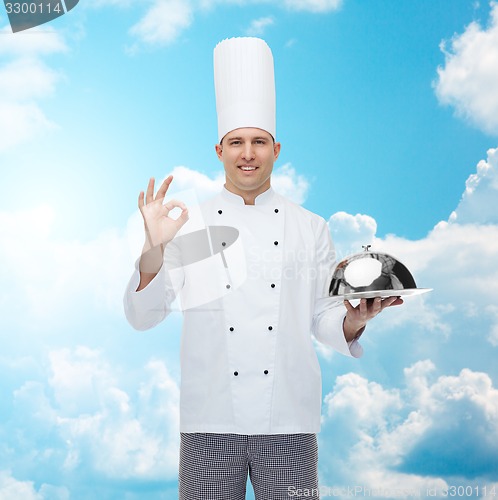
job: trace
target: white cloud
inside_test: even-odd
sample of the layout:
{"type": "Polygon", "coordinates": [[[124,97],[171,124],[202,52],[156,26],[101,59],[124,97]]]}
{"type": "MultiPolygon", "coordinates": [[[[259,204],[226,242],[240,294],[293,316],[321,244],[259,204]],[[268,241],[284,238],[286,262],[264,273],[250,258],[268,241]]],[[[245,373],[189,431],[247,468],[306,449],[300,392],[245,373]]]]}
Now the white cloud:
{"type": "MultiPolygon", "coordinates": [[[[251,5],[273,5],[296,11],[306,11],[314,13],[325,13],[340,9],[344,0],[286,0],[282,2],[275,2],[271,0],[199,0],[195,2],[180,0],[154,0],[153,4],[148,9],[142,18],[130,29],[130,33],[143,43],[148,44],[163,45],[172,43],[192,24],[196,10],[201,9],[206,10],[216,8],[222,8],[226,5],[237,5],[244,7],[251,5]]],[[[268,27],[274,24],[274,18],[270,16],[265,16],[252,21],[246,32],[249,36],[261,36],[268,27]]],[[[105,5],[129,5],[128,0],[92,0],[92,4],[96,6],[105,5]]],[[[129,54],[134,54],[139,47],[135,45],[128,49],[129,54]]]]}
{"type": "Polygon", "coordinates": [[[56,486],[47,484],[43,484],[40,488],[40,494],[44,500],[70,500],[70,493],[68,489],[64,486],[56,486]]]}
{"type": "Polygon", "coordinates": [[[266,16],[253,20],[248,28],[247,27],[246,33],[251,36],[259,36],[264,34],[266,28],[274,24],[274,19],[270,16],[266,16]]]}
{"type": "Polygon", "coordinates": [[[22,498],[24,500],[43,500],[43,497],[35,491],[32,481],[19,481],[14,478],[9,471],[2,470],[4,471],[0,471],[0,500],[18,500],[22,498]]]}
{"type": "Polygon", "coordinates": [[[291,9],[301,11],[308,11],[316,13],[323,13],[335,10],[337,10],[342,6],[343,0],[285,0],[284,2],[285,6],[291,9]]]}
{"type": "Polygon", "coordinates": [[[211,178],[202,173],[184,166],[176,166],[171,173],[174,179],[172,186],[173,191],[172,196],[175,197],[174,192],[190,189],[194,190],[199,201],[203,201],[215,195],[220,192],[225,181],[224,175],[221,171],[215,178],[211,178]]]}
{"type": "Polygon", "coordinates": [[[397,389],[389,390],[385,390],[377,383],[368,381],[362,377],[353,373],[337,377],[335,386],[333,392],[328,394],[324,399],[327,409],[328,416],[332,416],[337,412],[345,412],[354,409],[354,417],[357,425],[363,428],[383,427],[386,423],[385,414],[389,412],[395,412],[400,409],[401,405],[399,392],[397,389]]]}
{"type": "Polygon", "coordinates": [[[182,0],[156,0],[139,22],[130,29],[130,33],[143,42],[150,44],[168,44],[175,40],[181,32],[191,25],[193,17],[193,11],[190,2],[182,0]]]}
{"type": "Polygon", "coordinates": [[[357,214],[354,216],[341,211],[334,214],[330,217],[328,223],[335,246],[337,259],[340,260],[348,255],[362,251],[362,246],[372,244],[374,239],[377,228],[377,223],[373,218],[367,215],[357,214]]]}
{"type": "Polygon", "coordinates": [[[451,215],[449,222],[490,224],[488,223],[498,224],[498,211],[496,207],[498,198],[498,148],[493,149],[489,149],[487,153],[487,160],[481,160],[477,165],[476,173],[469,176],[466,182],[466,188],[461,200],[457,208],[451,215]]]}
{"type": "Polygon", "coordinates": [[[86,317],[88,311],[113,311],[117,314],[122,315],[121,300],[124,288],[131,272],[135,256],[131,255],[126,235],[110,230],[97,235],[95,239],[88,242],[66,241],[55,238],[51,231],[58,211],[49,206],[41,206],[31,210],[20,212],[0,212],[0,229],[5,245],[0,246],[0,257],[6,264],[2,275],[12,283],[9,291],[0,292],[2,299],[4,316],[28,331],[41,327],[51,330],[56,325],[69,325],[86,317]],[[36,242],[36,251],[33,251],[33,242],[36,242]]]}
{"type": "Polygon", "coordinates": [[[84,5],[88,7],[98,8],[103,7],[113,6],[122,7],[128,7],[133,4],[132,0],[87,0],[84,5]]]}
{"type": "Polygon", "coordinates": [[[496,261],[498,254],[498,226],[492,225],[487,226],[450,224],[442,222],[433,229],[426,238],[416,241],[410,241],[390,234],[383,240],[376,239],[375,248],[394,254],[412,271],[415,276],[419,286],[432,286],[437,289],[438,295],[442,295],[449,303],[460,303],[469,299],[463,291],[472,290],[472,299],[477,301],[482,300],[486,304],[494,294],[498,292],[498,271],[492,263],[496,261]]]}
{"type": "MultiPolygon", "coordinates": [[[[59,416],[58,423],[61,434],[69,444],[66,463],[71,468],[81,464],[80,457],[90,453],[91,465],[96,471],[113,478],[150,478],[161,479],[174,477],[177,469],[178,455],[178,434],[179,390],[176,382],[171,379],[166,367],[162,361],[151,360],[145,368],[146,380],[140,384],[138,396],[134,398],[114,383],[99,382],[100,388],[94,391],[94,395],[99,401],[99,409],[92,413],[86,413],[82,407],[78,416],[70,417],[59,416]]],[[[108,382],[115,378],[102,360],[98,360],[96,368],[105,372],[108,382]]],[[[77,381],[72,377],[70,384],[75,382],[76,392],[78,387],[77,381]]],[[[58,387],[54,387],[55,394],[58,395],[58,387]]],[[[74,355],[69,357],[70,362],[76,356],[74,355]]],[[[60,411],[66,412],[63,406],[60,411]]],[[[54,370],[60,369],[53,365],[54,370]]],[[[85,398],[86,392],[81,394],[85,398]]]]}
{"type": "Polygon", "coordinates": [[[13,477],[11,471],[5,470],[0,470],[0,500],[69,500],[69,493],[66,487],[58,487],[47,484],[42,484],[38,492],[36,491],[33,481],[19,481],[13,477]]]}
{"type": "Polygon", "coordinates": [[[487,338],[490,343],[493,347],[498,347],[498,306],[491,304],[486,307],[486,312],[490,315],[491,321],[490,320],[491,326],[487,338]]]}
{"type": "MultiPolygon", "coordinates": [[[[414,241],[389,235],[383,239],[375,238],[372,249],[388,253],[399,259],[412,272],[418,287],[435,289],[433,291],[418,298],[406,298],[407,306],[396,309],[395,314],[384,314],[373,322],[372,327],[388,331],[394,329],[405,328],[410,324],[417,324],[426,331],[441,332],[446,337],[466,319],[471,320],[476,317],[494,319],[486,311],[487,307],[495,302],[494,298],[498,292],[498,270],[496,266],[498,259],[498,225],[452,224],[441,222],[424,238],[414,241]]],[[[486,333],[488,339],[494,338],[492,331],[486,333]]],[[[492,324],[488,324],[488,328],[493,328],[492,324]]]]}
{"type": "Polygon", "coordinates": [[[444,67],[438,67],[438,79],[435,83],[436,94],[441,103],[454,106],[458,114],[466,118],[485,131],[494,135],[498,134],[498,79],[498,3],[492,1],[489,25],[485,28],[481,27],[477,22],[472,22],[461,35],[457,35],[451,40],[449,49],[446,48],[446,43],[442,43],[441,47],[445,55],[445,62],[444,67]]]}
{"type": "Polygon", "coordinates": [[[42,134],[48,130],[56,128],[56,125],[48,118],[37,104],[31,103],[3,102],[0,99],[0,153],[20,144],[28,142],[31,139],[42,134]]]}
{"type": "Polygon", "coordinates": [[[152,359],[132,377],[139,382],[137,389],[125,389],[119,381],[120,368],[110,364],[101,352],[84,346],[73,349],[60,349],[49,353],[49,376],[46,384],[29,381],[14,392],[15,409],[23,418],[14,418],[10,425],[15,427],[12,431],[22,437],[24,444],[18,451],[26,448],[35,462],[48,460],[50,464],[43,464],[48,468],[62,468],[63,472],[90,473],[112,479],[145,479],[162,480],[173,479],[177,473],[179,437],[179,387],[169,373],[163,361],[152,359]],[[41,434],[50,436],[50,440],[45,443],[38,438],[41,434]],[[58,446],[57,453],[49,452],[48,447],[58,446]]]}
{"type": "Polygon", "coordinates": [[[375,237],[376,221],[365,215],[351,215],[340,211],[330,217],[329,223],[339,259],[349,254],[359,252],[362,244],[372,243],[372,250],[382,251],[397,257],[412,273],[419,288],[434,288],[434,291],[417,299],[407,297],[410,307],[397,308],[395,314],[382,315],[372,323],[373,329],[391,330],[412,324],[417,324],[427,331],[442,333],[446,339],[463,320],[473,321],[485,318],[487,331],[484,336],[494,347],[498,342],[498,317],[494,312],[493,306],[498,295],[498,217],[495,207],[498,197],[498,149],[489,149],[487,161],[483,160],[478,163],[477,172],[469,177],[461,200],[448,222],[442,221],[425,237],[414,241],[392,235],[381,238],[375,237]]]}
{"type": "Polygon", "coordinates": [[[52,70],[36,58],[20,58],[8,63],[0,68],[0,152],[22,143],[47,130],[56,128],[55,124],[46,117],[40,107],[36,104],[35,100],[54,94],[56,83],[61,79],[60,74],[52,70]]]}
{"type": "Polygon", "coordinates": [[[2,42],[0,45],[0,56],[17,57],[30,57],[47,55],[57,53],[64,53],[69,50],[62,36],[52,27],[44,24],[43,28],[36,27],[29,30],[29,32],[22,32],[13,34],[10,27],[6,26],[0,30],[0,34],[2,42]]]}
{"type": "MultiPolygon", "coordinates": [[[[187,0],[153,0],[139,3],[146,6],[139,21],[130,28],[129,33],[137,39],[139,43],[150,45],[167,45],[173,43],[193,22],[196,10],[203,9],[222,8],[226,5],[238,5],[242,7],[250,5],[273,5],[296,11],[306,11],[314,13],[325,13],[340,9],[344,0],[286,0],[282,2],[275,2],[271,0],[199,0],[195,1],[187,0]]],[[[0,46],[0,55],[5,53],[22,55],[40,55],[58,52],[64,52],[68,50],[61,36],[51,26],[44,26],[43,29],[33,28],[27,33],[16,34],[16,39],[6,37],[5,43],[0,46]]],[[[87,0],[83,6],[87,8],[129,8],[135,6],[133,0],[87,0]]],[[[269,15],[253,20],[245,32],[251,36],[260,36],[265,32],[266,28],[274,24],[274,18],[269,15]]],[[[131,54],[136,53],[139,48],[139,44],[134,44],[126,50],[131,54]]],[[[4,33],[12,35],[10,27],[6,26],[0,30],[0,34],[4,33]]]]}
{"type": "Polygon", "coordinates": [[[106,397],[106,392],[117,383],[112,377],[110,368],[101,358],[100,352],[85,347],[79,346],[72,351],[65,349],[54,351],[49,354],[49,358],[51,369],[51,375],[48,381],[54,392],[55,401],[60,410],[59,415],[63,417],[69,417],[84,413],[94,413],[102,404],[106,397]]]}
{"type": "Polygon", "coordinates": [[[262,4],[274,5],[278,7],[284,7],[291,10],[302,11],[306,11],[314,13],[325,13],[339,9],[343,5],[343,0],[285,0],[282,2],[277,2],[273,0],[251,0],[247,1],[241,0],[200,0],[199,5],[201,8],[206,9],[212,8],[218,5],[228,4],[229,5],[239,5],[262,4]]]}
{"type": "Polygon", "coordinates": [[[424,491],[428,488],[436,488],[440,491],[447,486],[444,478],[453,476],[486,477],[491,474],[498,459],[498,450],[495,445],[498,438],[498,393],[487,374],[464,369],[456,376],[440,376],[435,380],[435,368],[432,362],[427,360],[418,362],[404,370],[404,389],[387,389],[358,375],[351,373],[338,377],[334,390],[325,397],[327,412],[325,431],[329,431],[336,426],[340,426],[341,437],[338,443],[345,479],[367,488],[384,490],[380,497],[395,497],[394,490],[405,489],[424,491]],[[347,453],[345,457],[341,452],[343,446],[347,453]]]}
{"type": "Polygon", "coordinates": [[[219,5],[245,5],[253,3],[259,3],[263,4],[268,3],[272,0],[199,0],[198,3],[199,7],[203,9],[210,9],[215,7],[219,5]]]}
{"type": "Polygon", "coordinates": [[[61,75],[49,68],[39,60],[30,58],[21,58],[13,61],[0,68],[0,95],[3,100],[7,100],[22,101],[30,99],[34,99],[52,95],[56,85],[61,75]]]}
{"type": "Polygon", "coordinates": [[[298,204],[302,204],[306,199],[308,193],[309,185],[308,181],[304,176],[297,174],[295,169],[289,162],[280,167],[275,169],[272,175],[272,185],[276,192],[288,198],[298,204]]]}
{"type": "Polygon", "coordinates": [[[45,97],[53,95],[56,85],[62,76],[42,62],[42,57],[50,54],[64,52],[68,50],[61,36],[49,27],[42,33],[36,29],[30,30],[30,34],[22,33],[13,35],[5,28],[1,30],[0,61],[0,152],[4,151],[23,143],[47,131],[55,128],[55,124],[46,116],[36,101],[45,97]]]}

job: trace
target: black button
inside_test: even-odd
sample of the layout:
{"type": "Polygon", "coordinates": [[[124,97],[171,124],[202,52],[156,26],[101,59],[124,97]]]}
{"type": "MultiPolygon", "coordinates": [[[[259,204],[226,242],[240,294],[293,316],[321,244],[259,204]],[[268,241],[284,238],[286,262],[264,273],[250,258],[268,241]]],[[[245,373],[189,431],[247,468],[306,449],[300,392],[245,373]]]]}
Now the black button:
{"type": "Polygon", "coordinates": [[[276,285],[273,283],[269,286],[271,286],[271,288],[275,288],[276,285]]]}
{"type": "Polygon", "coordinates": [[[222,210],[218,210],[218,214],[222,214],[222,210]]]}
{"type": "Polygon", "coordinates": [[[235,371],[234,374],[234,376],[238,376],[238,371],[235,371]]]}
{"type": "Polygon", "coordinates": [[[274,212],[277,213],[279,212],[279,209],[275,209],[274,212]]]}
{"type": "Polygon", "coordinates": [[[228,284],[226,286],[227,289],[230,289],[231,286],[228,284]]]}
{"type": "Polygon", "coordinates": [[[267,375],[268,374],[268,370],[264,370],[264,374],[267,375]]]}
{"type": "Polygon", "coordinates": [[[231,327],[228,329],[232,332],[235,330],[233,329],[235,328],[231,327]]]}
{"type": "Polygon", "coordinates": [[[278,241],[274,241],[274,245],[277,246],[278,245],[278,241]]]}
{"type": "Polygon", "coordinates": [[[268,326],[268,330],[272,331],[273,329],[273,327],[272,326],[268,326]]]}
{"type": "Polygon", "coordinates": [[[226,242],[222,242],[222,246],[226,246],[226,242]]]}

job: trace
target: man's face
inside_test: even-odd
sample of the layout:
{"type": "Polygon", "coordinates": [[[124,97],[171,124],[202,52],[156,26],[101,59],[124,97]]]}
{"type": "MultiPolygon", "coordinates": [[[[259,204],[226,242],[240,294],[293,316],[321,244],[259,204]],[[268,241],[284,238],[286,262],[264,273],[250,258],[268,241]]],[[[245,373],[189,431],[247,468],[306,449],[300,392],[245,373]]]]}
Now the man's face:
{"type": "Polygon", "coordinates": [[[256,128],[238,128],[225,135],[221,144],[216,145],[217,157],[223,162],[226,176],[226,188],[230,191],[243,197],[247,204],[253,204],[256,197],[270,187],[270,178],[275,160],[277,159],[280,151],[280,143],[274,143],[271,135],[266,131],[256,128]]]}

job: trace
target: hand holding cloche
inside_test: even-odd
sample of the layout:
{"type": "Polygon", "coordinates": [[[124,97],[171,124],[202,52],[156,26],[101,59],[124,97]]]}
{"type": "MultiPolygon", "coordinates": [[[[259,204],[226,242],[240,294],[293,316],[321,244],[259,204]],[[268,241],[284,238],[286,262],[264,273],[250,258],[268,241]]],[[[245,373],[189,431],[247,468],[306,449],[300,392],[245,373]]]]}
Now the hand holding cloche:
{"type": "Polygon", "coordinates": [[[353,307],[349,300],[344,300],[344,304],[347,310],[347,312],[343,326],[345,337],[348,342],[353,340],[361,335],[367,323],[376,316],[383,310],[388,307],[395,306],[403,304],[403,300],[399,297],[390,297],[383,299],[377,297],[373,299],[368,299],[362,298],[357,306],[353,307]]]}

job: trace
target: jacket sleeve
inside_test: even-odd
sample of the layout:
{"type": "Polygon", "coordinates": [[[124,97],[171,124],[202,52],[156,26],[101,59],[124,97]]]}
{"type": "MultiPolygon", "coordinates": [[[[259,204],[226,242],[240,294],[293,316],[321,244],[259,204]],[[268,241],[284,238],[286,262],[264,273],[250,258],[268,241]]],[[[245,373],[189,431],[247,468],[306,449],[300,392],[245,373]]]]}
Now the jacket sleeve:
{"type": "Polygon", "coordinates": [[[346,309],[342,301],[335,300],[329,296],[329,287],[335,265],[335,253],[329,229],[325,220],[320,218],[320,223],[316,231],[316,257],[317,273],[315,303],[312,325],[312,333],[318,341],[331,347],[345,356],[359,357],[363,354],[363,350],[357,339],[347,343],[344,335],[343,324],[346,313],[346,309]]]}
{"type": "Polygon", "coordinates": [[[178,290],[178,283],[174,287],[171,281],[168,270],[171,269],[181,268],[178,250],[172,242],[165,248],[163,264],[158,273],[148,285],[140,291],[136,291],[140,281],[139,263],[141,259],[136,260],[135,269],[126,288],[123,301],[125,315],[131,326],[137,330],[143,331],[152,328],[161,322],[171,312],[173,303],[176,297],[178,290]]]}

